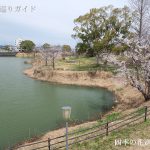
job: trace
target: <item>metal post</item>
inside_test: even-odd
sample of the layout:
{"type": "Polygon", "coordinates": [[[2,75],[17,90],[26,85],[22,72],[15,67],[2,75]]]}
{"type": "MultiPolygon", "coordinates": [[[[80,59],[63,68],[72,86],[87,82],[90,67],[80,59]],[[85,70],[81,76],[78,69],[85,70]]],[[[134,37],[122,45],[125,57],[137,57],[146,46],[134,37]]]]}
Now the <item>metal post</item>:
{"type": "Polygon", "coordinates": [[[108,136],[108,121],[106,124],[106,136],[108,136]]]}
{"type": "Polygon", "coordinates": [[[66,122],[66,150],[70,149],[68,147],[68,122],[66,122]]]}
{"type": "Polygon", "coordinates": [[[147,117],[147,106],[145,106],[145,115],[144,120],[146,123],[147,117]]]}
{"type": "Polygon", "coordinates": [[[29,140],[30,138],[30,133],[31,135],[30,129],[29,127],[29,140]]]}
{"type": "Polygon", "coordinates": [[[51,149],[50,142],[51,141],[49,137],[48,140],[48,146],[49,150],[51,149]]]}

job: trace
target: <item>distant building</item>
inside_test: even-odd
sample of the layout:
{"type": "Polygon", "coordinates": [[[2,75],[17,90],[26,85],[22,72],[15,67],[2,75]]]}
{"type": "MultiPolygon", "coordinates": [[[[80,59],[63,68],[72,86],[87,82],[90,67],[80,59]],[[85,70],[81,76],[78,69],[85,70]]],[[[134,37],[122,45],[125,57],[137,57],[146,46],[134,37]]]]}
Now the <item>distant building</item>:
{"type": "Polygon", "coordinates": [[[10,45],[9,45],[9,50],[13,52],[14,50],[15,52],[16,46],[10,45]]]}
{"type": "Polygon", "coordinates": [[[15,40],[15,45],[16,49],[14,50],[18,51],[22,50],[20,49],[20,45],[23,40],[24,39],[19,38],[15,40]]]}
{"type": "Polygon", "coordinates": [[[0,52],[14,52],[16,48],[15,46],[11,45],[2,45],[4,46],[0,46],[0,52]]]}

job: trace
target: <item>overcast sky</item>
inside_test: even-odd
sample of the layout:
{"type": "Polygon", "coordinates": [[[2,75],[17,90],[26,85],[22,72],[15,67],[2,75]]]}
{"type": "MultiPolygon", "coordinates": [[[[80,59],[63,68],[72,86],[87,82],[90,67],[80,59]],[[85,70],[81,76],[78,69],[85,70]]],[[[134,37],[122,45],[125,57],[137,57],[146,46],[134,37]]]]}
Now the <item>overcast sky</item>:
{"type": "Polygon", "coordinates": [[[97,8],[102,6],[113,5],[116,7],[122,7],[127,4],[127,0],[0,0],[0,45],[6,44],[10,44],[14,45],[17,38],[28,39],[33,40],[38,46],[46,42],[52,44],[70,44],[73,48],[77,42],[70,37],[73,32],[73,26],[74,28],[73,20],[79,16],[84,14],[92,8],[97,8]],[[31,13],[31,7],[34,8],[31,13]],[[2,8],[5,12],[2,12],[2,8]],[[25,11],[26,8],[26,13],[25,11]]]}

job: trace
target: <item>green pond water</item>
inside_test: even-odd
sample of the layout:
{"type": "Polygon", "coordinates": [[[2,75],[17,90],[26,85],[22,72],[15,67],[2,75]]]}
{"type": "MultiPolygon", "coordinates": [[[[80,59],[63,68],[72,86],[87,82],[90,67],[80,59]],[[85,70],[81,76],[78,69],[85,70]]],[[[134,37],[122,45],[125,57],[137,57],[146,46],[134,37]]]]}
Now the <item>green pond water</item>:
{"type": "Polygon", "coordinates": [[[105,89],[84,87],[53,84],[48,83],[35,80],[28,77],[23,74],[23,69],[30,67],[29,65],[25,65],[24,62],[26,59],[21,58],[9,57],[0,57],[0,150],[6,147],[11,146],[19,142],[48,131],[56,129],[64,124],[62,117],[62,112],[61,107],[67,105],[72,107],[71,119],[74,120],[85,121],[92,118],[97,116],[101,113],[103,113],[111,109],[113,102],[113,94],[105,89]]]}

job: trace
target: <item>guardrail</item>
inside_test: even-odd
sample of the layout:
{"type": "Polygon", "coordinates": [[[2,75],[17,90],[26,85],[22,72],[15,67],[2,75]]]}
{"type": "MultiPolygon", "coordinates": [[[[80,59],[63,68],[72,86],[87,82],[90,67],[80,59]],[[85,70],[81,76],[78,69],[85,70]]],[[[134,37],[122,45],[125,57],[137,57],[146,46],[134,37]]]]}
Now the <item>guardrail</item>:
{"type": "MultiPolygon", "coordinates": [[[[68,134],[68,146],[70,146],[74,145],[78,143],[82,143],[82,142],[97,138],[99,137],[108,136],[110,132],[118,130],[123,128],[131,124],[137,124],[142,122],[146,122],[148,117],[150,116],[150,106],[146,106],[144,107],[139,109],[129,114],[124,115],[120,117],[114,121],[108,122],[88,128],[78,131],[72,132],[68,134]]],[[[47,140],[43,140],[38,142],[34,142],[30,144],[27,144],[19,146],[12,148],[9,149],[12,150],[37,150],[41,149],[48,150],[55,150],[62,149],[66,147],[66,136],[64,133],[64,135],[53,138],[48,138],[47,140]]]]}

